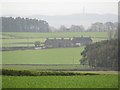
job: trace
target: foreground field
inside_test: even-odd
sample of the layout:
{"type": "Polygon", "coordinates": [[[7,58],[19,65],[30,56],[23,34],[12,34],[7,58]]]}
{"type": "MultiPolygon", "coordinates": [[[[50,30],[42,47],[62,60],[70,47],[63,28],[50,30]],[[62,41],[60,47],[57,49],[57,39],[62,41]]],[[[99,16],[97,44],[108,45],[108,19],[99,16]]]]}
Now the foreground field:
{"type": "Polygon", "coordinates": [[[84,47],[79,47],[75,48],[60,48],[52,49],[36,50],[27,50],[11,51],[6,51],[2,53],[2,63],[5,64],[79,64],[79,61],[81,57],[80,53],[83,51],[84,47]]]}
{"type": "Polygon", "coordinates": [[[117,88],[118,86],[118,76],[116,75],[95,75],[91,76],[87,75],[89,76],[3,76],[3,80],[2,85],[3,88],[117,88]]]}

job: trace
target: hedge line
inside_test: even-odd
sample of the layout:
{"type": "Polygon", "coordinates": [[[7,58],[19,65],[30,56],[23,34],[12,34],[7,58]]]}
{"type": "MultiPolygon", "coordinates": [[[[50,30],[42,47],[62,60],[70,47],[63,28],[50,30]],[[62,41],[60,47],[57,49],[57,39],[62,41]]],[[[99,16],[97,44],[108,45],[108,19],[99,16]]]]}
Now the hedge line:
{"type": "Polygon", "coordinates": [[[79,75],[100,75],[96,73],[81,73],[67,72],[61,72],[57,71],[55,72],[56,71],[51,72],[53,71],[49,72],[51,71],[41,71],[37,72],[39,71],[35,71],[21,70],[14,70],[2,69],[2,75],[13,76],[66,76],[79,75]]]}

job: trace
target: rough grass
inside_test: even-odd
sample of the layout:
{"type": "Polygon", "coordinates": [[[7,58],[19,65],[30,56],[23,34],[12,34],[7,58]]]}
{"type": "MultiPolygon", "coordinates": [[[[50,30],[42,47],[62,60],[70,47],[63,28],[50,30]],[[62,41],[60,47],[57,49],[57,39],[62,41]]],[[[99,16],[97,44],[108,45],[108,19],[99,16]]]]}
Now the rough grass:
{"type": "Polygon", "coordinates": [[[73,64],[21,64],[23,65],[19,64],[6,64],[2,65],[3,70],[4,69],[8,69],[21,70],[31,70],[35,71],[33,70],[38,71],[70,71],[77,70],[77,71],[82,69],[86,70],[84,69],[89,69],[89,66],[87,65],[73,64]]]}
{"type": "Polygon", "coordinates": [[[62,48],[52,49],[36,50],[29,50],[23,51],[25,50],[21,51],[22,50],[18,51],[8,51],[2,52],[2,63],[5,64],[79,64],[79,61],[81,57],[80,53],[83,51],[84,47],[80,47],[76,48],[62,48]]]}
{"type": "Polygon", "coordinates": [[[118,79],[117,75],[96,75],[92,76],[88,75],[89,76],[3,76],[3,80],[2,84],[3,88],[117,88],[118,86],[118,79]]]}

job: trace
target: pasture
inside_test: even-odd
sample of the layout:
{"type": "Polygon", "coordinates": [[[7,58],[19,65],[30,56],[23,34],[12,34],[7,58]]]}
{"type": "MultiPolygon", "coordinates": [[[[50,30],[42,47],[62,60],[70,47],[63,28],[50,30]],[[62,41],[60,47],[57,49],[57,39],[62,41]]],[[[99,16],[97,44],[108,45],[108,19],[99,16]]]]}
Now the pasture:
{"type": "Polygon", "coordinates": [[[4,88],[118,88],[118,77],[117,75],[113,75],[110,74],[106,75],[91,75],[85,76],[87,75],[83,76],[3,76],[2,81],[3,79],[2,86],[4,88]]]}
{"type": "Polygon", "coordinates": [[[79,36],[87,37],[91,37],[93,41],[93,42],[97,42],[102,40],[106,40],[108,36],[107,37],[107,32],[54,32],[40,33],[36,32],[38,33],[33,32],[35,33],[31,32],[3,32],[2,34],[2,38],[4,39],[0,39],[1,43],[2,41],[2,46],[5,47],[9,47],[24,46],[34,46],[34,42],[39,41],[39,42],[43,42],[47,39],[45,38],[60,38],[62,37],[67,38],[72,37],[70,38],[77,37],[81,37],[79,36]],[[25,42],[28,43],[32,43],[30,44],[24,44],[25,42]]]}
{"type": "Polygon", "coordinates": [[[13,38],[17,37],[15,38],[20,37],[28,37],[39,38],[37,37],[41,38],[45,38],[50,37],[50,38],[59,37],[79,37],[83,35],[83,36],[87,37],[91,36],[89,37],[103,37],[107,38],[107,32],[51,32],[43,33],[35,32],[37,33],[33,32],[2,32],[2,34],[3,36],[1,37],[6,38],[13,38]]]}
{"type": "Polygon", "coordinates": [[[90,69],[88,65],[73,64],[21,64],[23,65],[19,64],[6,64],[2,65],[3,70],[4,69],[17,70],[22,70],[37,71],[71,71],[78,70],[76,71],[81,70],[90,69]]]}
{"type": "Polygon", "coordinates": [[[81,57],[81,55],[80,55],[84,48],[85,47],[75,47],[73,48],[60,48],[50,49],[34,50],[27,50],[11,51],[6,51],[2,52],[2,63],[5,64],[79,64],[79,61],[81,57]]]}
{"type": "MultiPolygon", "coordinates": [[[[6,51],[2,53],[2,63],[5,64],[79,64],[79,60],[81,59],[81,55],[80,55],[84,48],[85,47],[78,47],[76,48],[63,48],[49,49],[39,50],[35,50],[21,51],[23,50],[15,51],[6,51]]],[[[34,46],[34,42],[37,41],[44,42],[47,37],[53,38],[56,37],[60,38],[61,37],[67,37],[65,38],[74,37],[79,37],[83,35],[85,37],[92,37],[93,41],[94,42],[95,42],[107,39],[107,32],[56,32],[52,33],[52,32],[45,33],[41,33],[25,32],[2,32],[2,39],[0,39],[1,42],[2,40],[2,47],[12,47],[21,46],[19,47],[25,46],[29,47],[30,46],[34,46]],[[24,44],[24,42],[32,42],[32,44],[24,44]]]]}
{"type": "MultiPolygon", "coordinates": [[[[100,75],[87,75],[67,76],[6,76],[2,75],[2,87],[5,88],[117,88],[118,86],[118,76],[116,72],[98,71],[74,71],[74,69],[86,69],[90,68],[89,66],[85,65],[80,65],[80,64],[79,60],[82,58],[81,53],[84,49],[84,46],[80,47],[62,48],[43,49],[39,50],[22,50],[10,51],[6,51],[2,52],[2,62],[3,66],[2,67],[3,69],[20,70],[28,70],[32,72],[38,72],[48,70],[54,70],[55,69],[59,71],[59,69],[63,70],[63,72],[69,72],[70,69],[74,74],[74,72],[83,73],[97,73],[100,75]]],[[[63,37],[67,38],[72,37],[78,37],[82,36],[87,37],[92,37],[93,42],[96,42],[107,39],[107,32],[67,32],[43,33],[23,32],[3,32],[2,35],[2,39],[1,37],[0,42],[2,42],[3,47],[30,46],[34,46],[34,42],[37,41],[44,42],[48,36],[48,38],[59,38],[63,37]],[[24,42],[32,42],[32,44],[24,44],[24,42]]]]}

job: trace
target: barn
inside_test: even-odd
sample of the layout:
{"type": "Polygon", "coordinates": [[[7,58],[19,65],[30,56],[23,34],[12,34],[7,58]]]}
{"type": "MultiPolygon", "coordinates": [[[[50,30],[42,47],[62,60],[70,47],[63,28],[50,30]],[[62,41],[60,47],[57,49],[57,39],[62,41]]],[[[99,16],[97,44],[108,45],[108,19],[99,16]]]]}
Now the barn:
{"type": "Polygon", "coordinates": [[[72,42],[74,46],[87,45],[92,43],[92,39],[89,37],[74,37],[72,40],[72,42]]]}
{"type": "Polygon", "coordinates": [[[55,39],[47,39],[44,44],[46,48],[53,48],[66,47],[71,47],[72,45],[72,43],[71,39],[67,39],[61,38],[63,39],[59,39],[53,38],[55,39]]]}
{"type": "Polygon", "coordinates": [[[71,41],[71,38],[67,39],[63,38],[59,39],[61,38],[57,39],[58,38],[50,39],[48,37],[44,43],[44,46],[47,48],[54,48],[67,47],[72,47],[76,46],[87,45],[92,43],[92,39],[89,37],[74,37],[71,41]]]}

